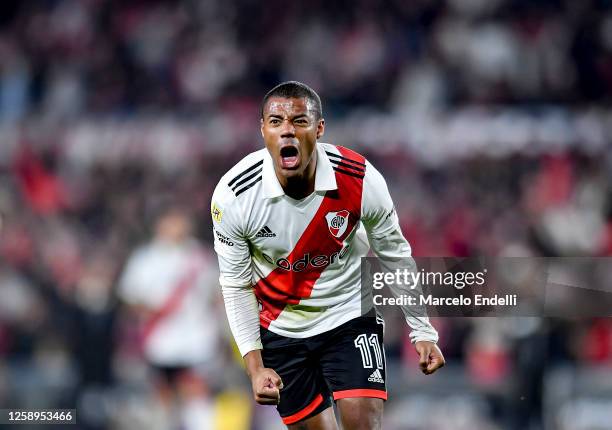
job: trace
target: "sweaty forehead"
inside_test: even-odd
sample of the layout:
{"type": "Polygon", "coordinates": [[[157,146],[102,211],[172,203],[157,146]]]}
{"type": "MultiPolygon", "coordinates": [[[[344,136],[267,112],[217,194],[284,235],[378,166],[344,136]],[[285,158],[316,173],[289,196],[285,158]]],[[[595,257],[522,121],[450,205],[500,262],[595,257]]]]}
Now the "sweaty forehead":
{"type": "Polygon", "coordinates": [[[293,116],[304,114],[310,115],[314,115],[314,109],[313,102],[306,98],[293,98],[271,97],[264,107],[263,116],[270,115],[293,116]]]}

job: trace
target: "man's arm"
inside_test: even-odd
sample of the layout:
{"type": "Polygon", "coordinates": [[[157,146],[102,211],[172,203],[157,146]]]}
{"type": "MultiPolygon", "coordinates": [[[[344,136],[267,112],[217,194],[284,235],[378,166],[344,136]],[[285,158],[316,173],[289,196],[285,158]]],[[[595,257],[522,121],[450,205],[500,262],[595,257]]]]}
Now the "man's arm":
{"type": "MultiPolygon", "coordinates": [[[[226,311],[231,330],[245,363],[247,374],[251,380],[254,398],[257,403],[264,405],[277,405],[280,400],[280,391],[283,387],[281,379],[277,373],[272,369],[264,367],[261,352],[262,346],[260,338],[260,327],[258,305],[251,284],[239,286],[227,280],[227,273],[222,270],[220,279],[226,311]]],[[[220,267],[227,267],[227,260],[219,255],[220,267]]],[[[248,267],[250,268],[250,261],[248,267]]]]}
{"type": "MultiPolygon", "coordinates": [[[[362,205],[363,209],[362,219],[371,247],[385,269],[406,268],[413,271],[417,269],[411,254],[411,248],[401,231],[399,220],[385,181],[381,174],[368,162],[364,179],[362,205]]],[[[411,306],[401,306],[402,311],[408,324],[411,328],[410,338],[420,358],[420,365],[422,372],[429,375],[445,364],[443,356],[436,344],[438,340],[438,333],[431,324],[424,308],[411,306]]],[[[412,289],[405,285],[391,284],[392,294],[397,297],[403,294],[419,295],[421,291],[420,287],[412,289]]]]}
{"type": "Polygon", "coordinates": [[[258,304],[252,286],[251,257],[246,239],[241,225],[242,221],[238,207],[222,203],[218,197],[220,185],[213,196],[212,208],[213,222],[214,247],[219,259],[220,281],[227,316],[231,331],[240,352],[244,359],[247,373],[251,380],[255,400],[261,404],[278,404],[280,397],[279,391],[282,387],[282,381],[275,371],[264,367],[261,355],[262,346],[260,336],[260,328],[258,304]]]}

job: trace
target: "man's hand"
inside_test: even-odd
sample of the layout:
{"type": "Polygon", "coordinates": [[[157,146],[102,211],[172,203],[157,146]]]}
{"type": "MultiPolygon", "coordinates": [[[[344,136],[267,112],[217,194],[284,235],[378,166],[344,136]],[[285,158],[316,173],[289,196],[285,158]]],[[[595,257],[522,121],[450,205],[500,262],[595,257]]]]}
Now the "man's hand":
{"type": "Polygon", "coordinates": [[[254,397],[256,402],[263,405],[278,405],[280,402],[280,390],[284,387],[280,377],[273,369],[267,368],[259,368],[251,377],[252,386],[254,397]]]}
{"type": "Polygon", "coordinates": [[[438,369],[445,365],[445,360],[441,351],[435,343],[426,341],[420,341],[415,343],[415,347],[416,351],[419,356],[419,366],[423,373],[427,375],[434,373],[438,369]]]}
{"type": "Polygon", "coordinates": [[[252,350],[244,356],[245,365],[252,384],[253,395],[256,402],[263,405],[278,405],[280,401],[280,391],[283,387],[282,379],[272,368],[264,368],[260,350],[252,350]]]}

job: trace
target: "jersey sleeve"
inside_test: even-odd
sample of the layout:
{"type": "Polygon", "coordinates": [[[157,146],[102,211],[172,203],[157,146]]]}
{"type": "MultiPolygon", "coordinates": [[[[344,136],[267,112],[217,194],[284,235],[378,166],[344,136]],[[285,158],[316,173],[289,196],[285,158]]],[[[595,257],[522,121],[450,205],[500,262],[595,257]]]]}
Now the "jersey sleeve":
{"type": "MultiPolygon", "coordinates": [[[[362,198],[362,221],[368,236],[371,248],[386,270],[393,271],[399,268],[403,269],[416,270],[416,265],[411,254],[411,248],[401,231],[397,214],[385,180],[379,171],[375,169],[373,165],[366,160],[366,173],[364,178],[362,198]]],[[[431,324],[424,308],[412,306],[403,306],[402,311],[408,324],[411,328],[410,338],[412,342],[423,341],[438,342],[438,333],[431,324]]],[[[421,294],[421,288],[411,288],[406,285],[390,284],[392,294],[396,297],[403,295],[412,295],[417,296],[421,294]]]]}
{"type": "Polygon", "coordinates": [[[230,329],[242,356],[253,350],[261,349],[259,314],[258,304],[253,289],[252,262],[247,239],[244,228],[244,220],[241,209],[228,187],[220,182],[215,191],[211,203],[211,211],[214,240],[214,249],[218,256],[220,276],[219,280],[221,287],[230,329]]]}

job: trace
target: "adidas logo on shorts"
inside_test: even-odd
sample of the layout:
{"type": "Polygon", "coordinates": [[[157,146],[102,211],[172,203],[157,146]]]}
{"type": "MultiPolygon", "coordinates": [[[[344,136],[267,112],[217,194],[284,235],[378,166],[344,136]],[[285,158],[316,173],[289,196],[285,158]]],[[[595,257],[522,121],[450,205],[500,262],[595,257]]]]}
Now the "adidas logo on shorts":
{"type": "Polygon", "coordinates": [[[268,226],[265,226],[261,228],[261,229],[256,235],[256,237],[276,237],[276,234],[273,232],[271,230],[268,226]]]}
{"type": "Polygon", "coordinates": [[[383,380],[382,375],[379,369],[377,369],[369,376],[368,380],[369,382],[373,382],[384,383],[384,378],[383,380]]]}

